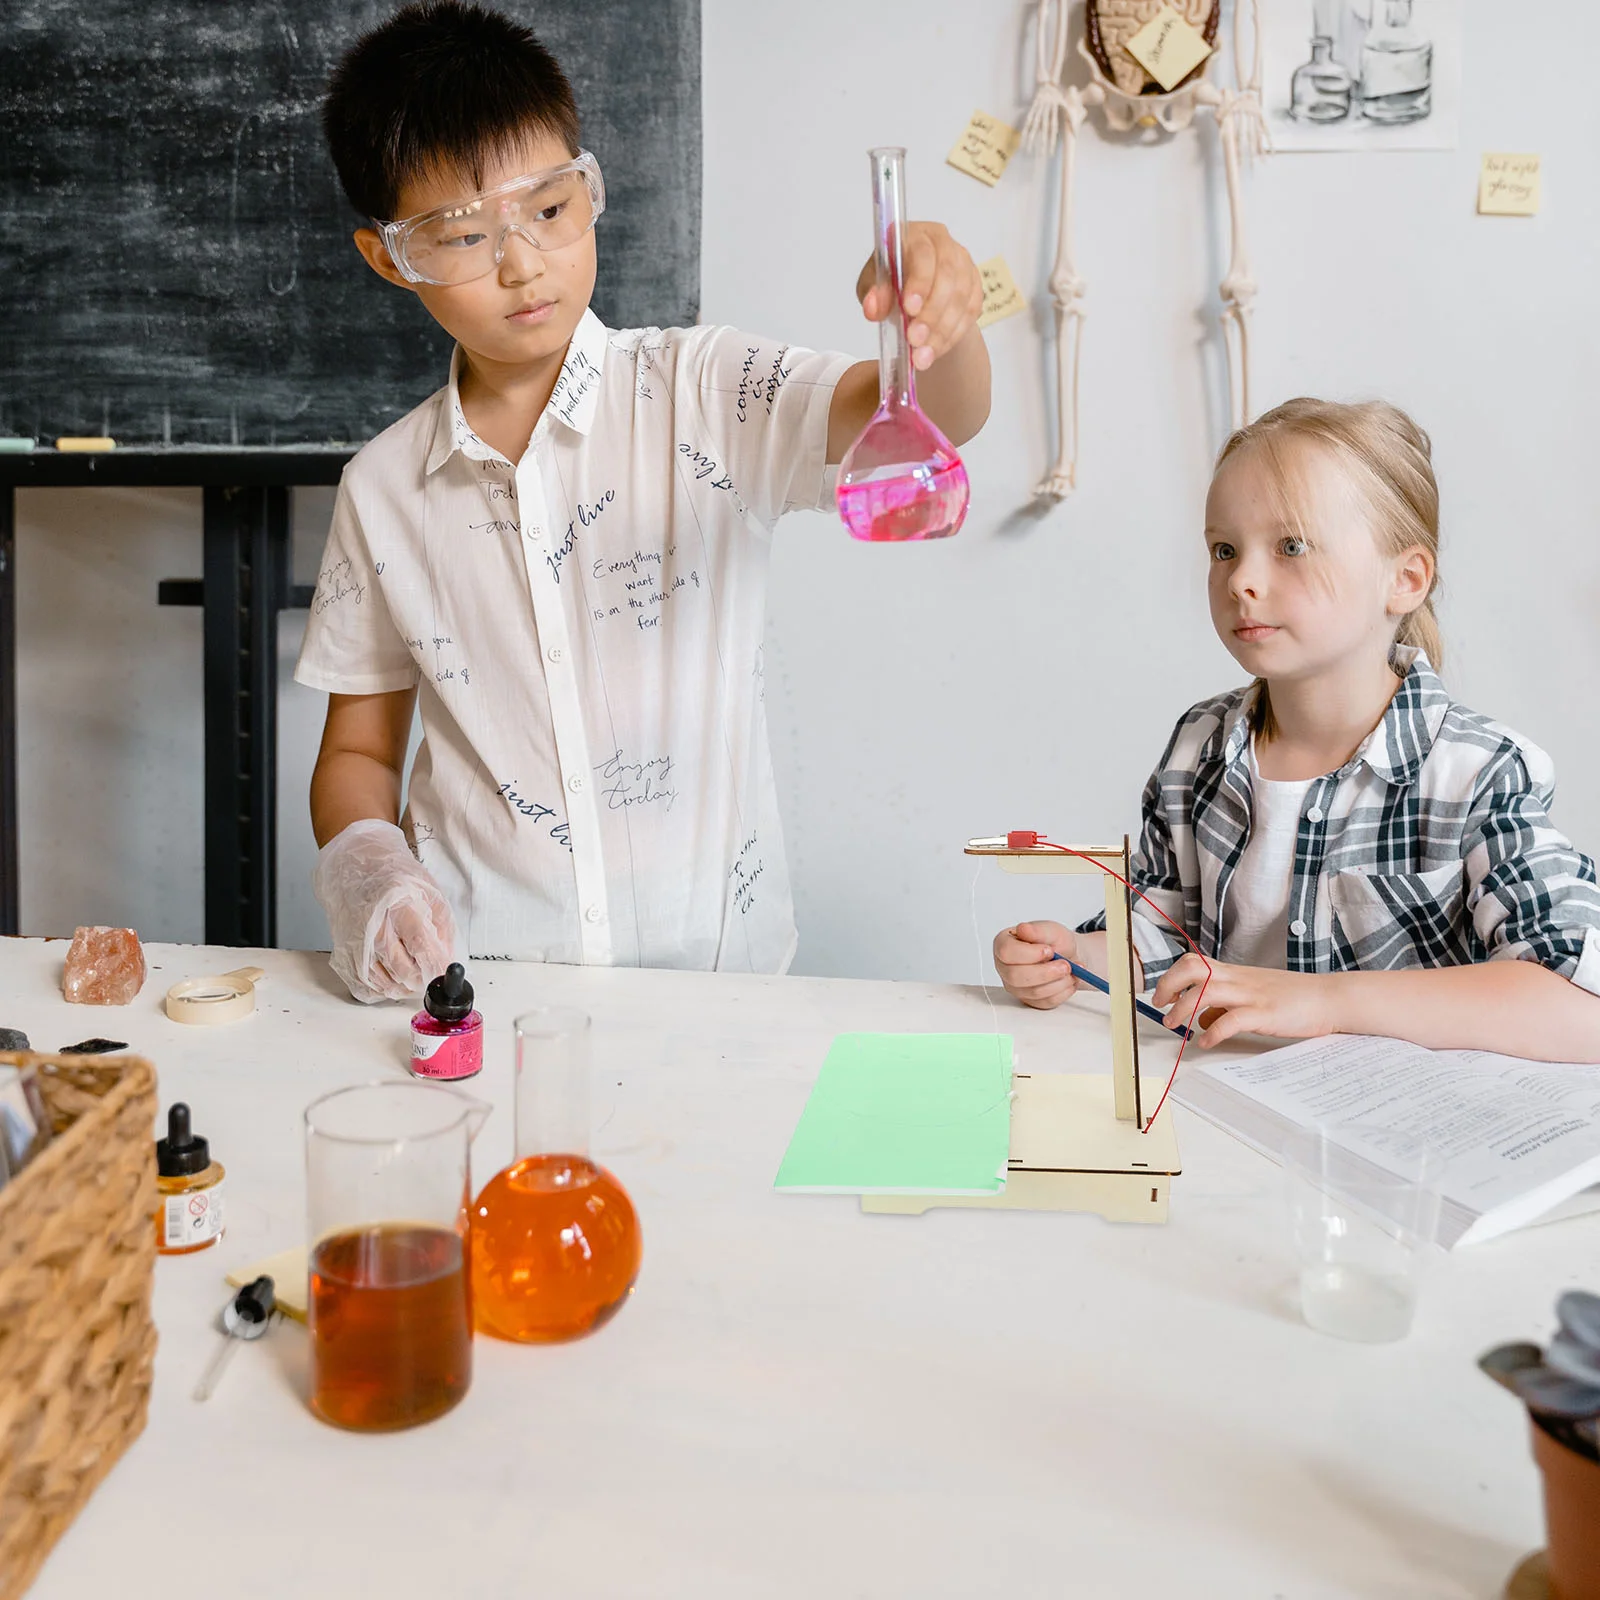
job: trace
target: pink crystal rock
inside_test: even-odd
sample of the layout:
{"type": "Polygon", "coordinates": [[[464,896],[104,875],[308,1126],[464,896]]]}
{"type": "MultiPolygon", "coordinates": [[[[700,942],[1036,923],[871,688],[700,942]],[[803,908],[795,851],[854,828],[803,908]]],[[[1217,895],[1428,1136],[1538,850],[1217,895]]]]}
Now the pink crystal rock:
{"type": "Polygon", "coordinates": [[[78,927],[66,958],[61,991],[68,1002],[99,1005],[126,1005],[137,996],[146,978],[146,960],[136,932],[129,928],[78,927]]]}

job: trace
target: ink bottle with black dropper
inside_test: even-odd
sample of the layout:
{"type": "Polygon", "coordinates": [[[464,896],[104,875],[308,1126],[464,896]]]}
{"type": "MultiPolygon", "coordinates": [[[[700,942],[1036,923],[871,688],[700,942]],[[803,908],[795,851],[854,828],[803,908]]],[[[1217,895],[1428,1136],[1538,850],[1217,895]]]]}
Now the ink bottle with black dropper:
{"type": "Polygon", "coordinates": [[[178,1101],[169,1108],[167,1136],[156,1143],[158,1191],[163,1199],[154,1217],[158,1253],[167,1255],[192,1254],[217,1243],[224,1233],[224,1167],[211,1159],[208,1140],[192,1133],[189,1105],[178,1101]]]}
{"type": "Polygon", "coordinates": [[[481,1072],[483,1019],[474,1006],[474,992],[461,963],[453,963],[427,986],[423,1009],[411,1019],[412,1045],[410,1069],[414,1075],[431,1081],[460,1081],[481,1072]]]}

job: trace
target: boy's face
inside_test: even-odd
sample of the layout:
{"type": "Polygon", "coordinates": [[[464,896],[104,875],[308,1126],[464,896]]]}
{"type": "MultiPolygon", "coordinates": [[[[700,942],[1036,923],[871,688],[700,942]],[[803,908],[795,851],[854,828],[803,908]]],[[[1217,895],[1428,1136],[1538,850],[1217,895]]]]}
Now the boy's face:
{"type": "MultiPolygon", "coordinates": [[[[370,266],[388,281],[415,293],[429,313],[481,365],[524,367],[562,356],[592,296],[597,271],[593,228],[573,243],[555,251],[540,251],[518,232],[508,233],[500,266],[481,277],[455,286],[408,282],[396,269],[378,232],[366,227],[355,234],[355,242],[370,266]]],[[[547,135],[532,135],[515,158],[487,163],[478,187],[470,176],[451,170],[431,173],[404,186],[398,198],[398,218],[414,217],[523,176],[566,164],[572,158],[562,141],[547,135]]]]}

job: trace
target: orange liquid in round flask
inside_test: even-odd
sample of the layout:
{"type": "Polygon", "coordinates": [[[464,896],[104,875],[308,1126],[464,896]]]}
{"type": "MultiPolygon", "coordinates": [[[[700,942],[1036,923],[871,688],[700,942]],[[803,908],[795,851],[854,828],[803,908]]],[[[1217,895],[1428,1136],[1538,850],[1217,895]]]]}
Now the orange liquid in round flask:
{"type": "Polygon", "coordinates": [[[599,1327],[623,1305],[638,1274],[643,1246],[637,1213],[619,1181],[588,1157],[589,1018],[576,1011],[554,1009],[526,1014],[516,1021],[516,1161],[488,1182],[473,1205],[470,1233],[472,1295],[476,1331],[518,1342],[555,1342],[579,1337],[599,1327]]]}

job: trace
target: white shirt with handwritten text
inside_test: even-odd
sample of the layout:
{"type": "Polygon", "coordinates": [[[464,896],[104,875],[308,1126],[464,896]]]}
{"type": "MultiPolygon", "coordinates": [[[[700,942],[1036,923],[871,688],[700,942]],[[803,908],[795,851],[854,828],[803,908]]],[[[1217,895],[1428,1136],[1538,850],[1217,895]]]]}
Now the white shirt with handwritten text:
{"type": "Polygon", "coordinates": [[[520,462],[513,464],[473,435],[460,408],[455,363],[447,386],[363,448],[344,471],[296,678],[313,688],[350,695],[418,688],[422,731],[402,821],[419,857],[452,902],[470,955],[563,962],[773,972],[787,968],[796,942],[763,704],[762,645],[771,528],[785,509],[832,503],[825,442],[831,392],[850,359],[787,347],[722,328],[609,331],[588,311],[575,333],[553,395],[520,462]]]}

